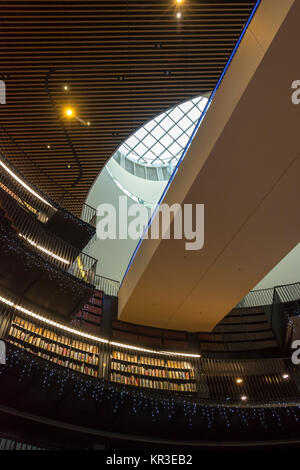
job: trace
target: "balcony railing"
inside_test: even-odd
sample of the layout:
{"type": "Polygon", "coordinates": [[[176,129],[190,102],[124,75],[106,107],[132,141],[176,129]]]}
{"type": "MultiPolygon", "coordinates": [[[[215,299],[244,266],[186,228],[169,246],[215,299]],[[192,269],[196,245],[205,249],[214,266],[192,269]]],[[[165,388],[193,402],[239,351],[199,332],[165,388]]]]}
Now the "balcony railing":
{"type": "MultiPolygon", "coordinates": [[[[56,211],[69,212],[64,208],[74,205],[74,196],[65,190],[62,190],[61,195],[59,199],[59,203],[52,200],[47,196],[37,187],[28,182],[25,177],[18,172],[5,157],[2,153],[0,156],[0,188],[9,193],[27,210],[32,212],[40,221],[46,223],[56,211]]],[[[78,203],[79,213],[75,215],[69,213],[69,215],[75,218],[78,217],[83,221],[95,227],[96,223],[96,209],[86,204],[82,204],[78,203]]]]}
{"type": "Polygon", "coordinates": [[[123,344],[70,327],[46,317],[41,311],[33,310],[31,305],[0,291],[0,336],[12,345],[26,350],[31,355],[35,355],[54,363],[59,367],[65,367],[89,376],[125,386],[146,389],[159,393],[191,395],[200,400],[209,400],[213,402],[236,403],[243,405],[255,403],[270,403],[277,401],[299,400],[299,370],[291,363],[290,358],[283,357],[264,359],[217,359],[200,355],[149,349],[123,344]]]}
{"type": "Polygon", "coordinates": [[[96,275],[95,278],[95,285],[96,289],[97,289],[105,293],[105,294],[117,297],[120,285],[120,282],[115,280],[98,275],[96,275]]]}
{"type": "Polygon", "coordinates": [[[245,308],[252,307],[269,306],[273,304],[274,295],[276,292],[282,302],[290,302],[294,300],[298,300],[300,297],[300,284],[298,281],[297,283],[280,286],[275,286],[274,288],[270,288],[259,290],[255,290],[251,291],[237,304],[235,308],[245,308]]]}
{"type": "Polygon", "coordinates": [[[48,230],[42,221],[36,219],[36,214],[29,210],[26,205],[24,210],[19,201],[9,192],[0,187],[1,205],[11,219],[16,235],[19,239],[20,243],[22,243],[29,249],[49,262],[72,275],[90,284],[94,284],[96,270],[97,260],[86,254],[81,252],[77,249],[48,230]]]}

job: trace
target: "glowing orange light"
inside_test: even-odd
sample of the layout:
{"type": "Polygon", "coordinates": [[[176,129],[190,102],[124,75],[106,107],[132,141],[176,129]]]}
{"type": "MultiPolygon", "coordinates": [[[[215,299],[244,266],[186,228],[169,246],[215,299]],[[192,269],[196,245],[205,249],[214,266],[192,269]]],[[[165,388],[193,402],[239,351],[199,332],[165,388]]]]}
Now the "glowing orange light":
{"type": "Polygon", "coordinates": [[[70,107],[66,107],[68,108],[65,108],[64,113],[67,117],[72,118],[70,117],[74,117],[75,113],[74,109],[70,107]]]}

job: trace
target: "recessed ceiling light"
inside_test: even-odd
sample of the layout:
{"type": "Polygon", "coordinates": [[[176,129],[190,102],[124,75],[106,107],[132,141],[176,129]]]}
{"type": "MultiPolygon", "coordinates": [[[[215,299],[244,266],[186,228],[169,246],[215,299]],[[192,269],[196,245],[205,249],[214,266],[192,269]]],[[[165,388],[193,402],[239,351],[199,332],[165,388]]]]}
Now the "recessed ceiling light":
{"type": "Polygon", "coordinates": [[[237,384],[239,384],[243,383],[243,379],[241,378],[237,378],[236,381],[237,384]]]}
{"type": "Polygon", "coordinates": [[[167,70],[165,72],[164,70],[164,74],[167,76],[170,76],[171,74],[171,72],[167,70]]]}
{"type": "Polygon", "coordinates": [[[241,399],[242,401],[246,401],[247,400],[247,396],[243,395],[242,394],[241,399]]]}
{"type": "Polygon", "coordinates": [[[283,374],[282,377],[284,379],[288,379],[289,378],[289,374],[283,374]]]}
{"type": "Polygon", "coordinates": [[[182,3],[182,0],[176,0],[178,4],[182,3]]]}
{"type": "Polygon", "coordinates": [[[70,118],[73,117],[75,113],[73,108],[69,107],[66,107],[64,110],[65,117],[66,116],[70,118]]]}
{"type": "Polygon", "coordinates": [[[126,78],[122,75],[120,75],[119,77],[118,75],[118,80],[121,81],[122,81],[126,78]]]}
{"type": "Polygon", "coordinates": [[[68,91],[69,88],[68,85],[64,85],[63,89],[66,91],[68,91]]]}
{"type": "Polygon", "coordinates": [[[181,12],[177,12],[176,16],[179,20],[180,19],[182,15],[181,16],[181,12]]]}
{"type": "Polygon", "coordinates": [[[48,144],[47,147],[47,149],[50,149],[51,147],[52,146],[48,144]]]}
{"type": "Polygon", "coordinates": [[[67,164],[67,168],[70,169],[71,168],[71,164],[67,164]]]}
{"type": "Polygon", "coordinates": [[[90,126],[91,122],[90,124],[90,121],[87,121],[87,126],[90,126]]]}
{"type": "Polygon", "coordinates": [[[161,48],[162,46],[162,44],[160,43],[156,43],[155,46],[157,48],[161,48]]]}

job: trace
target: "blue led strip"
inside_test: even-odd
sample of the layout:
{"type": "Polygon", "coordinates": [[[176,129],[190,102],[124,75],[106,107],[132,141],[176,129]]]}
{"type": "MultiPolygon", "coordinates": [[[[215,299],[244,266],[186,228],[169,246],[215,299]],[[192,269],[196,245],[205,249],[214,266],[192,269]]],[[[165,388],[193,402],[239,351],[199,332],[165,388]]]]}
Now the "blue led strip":
{"type": "Polygon", "coordinates": [[[177,163],[171,176],[165,188],[149,221],[133,253],[125,273],[121,282],[120,287],[121,288],[128,271],[139,248],[149,227],[150,226],[155,215],[176,174],[179,167],[201,123],[204,118],[208,108],[209,107],[216,92],[219,87],[222,80],[231,62],[250,23],[261,1],[262,0],[257,0],[257,1],[254,7],[232,52],[217,83],[206,104],[201,115],[197,124],[180,158],[177,163]]]}

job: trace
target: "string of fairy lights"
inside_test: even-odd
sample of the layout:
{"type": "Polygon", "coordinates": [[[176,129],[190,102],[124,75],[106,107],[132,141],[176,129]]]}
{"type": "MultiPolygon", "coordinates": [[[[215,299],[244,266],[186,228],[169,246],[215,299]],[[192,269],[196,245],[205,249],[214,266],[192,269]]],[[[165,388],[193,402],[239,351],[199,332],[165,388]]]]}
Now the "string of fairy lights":
{"type": "Polygon", "coordinates": [[[79,402],[97,403],[109,408],[113,414],[117,415],[121,413],[124,405],[131,416],[143,417],[143,424],[151,423],[156,424],[162,420],[182,424],[182,415],[184,418],[186,427],[202,427],[208,431],[238,429],[248,431],[255,429],[255,432],[270,430],[274,431],[283,429],[285,423],[296,425],[298,430],[300,417],[300,402],[277,401],[266,404],[242,404],[210,403],[190,397],[166,396],[136,389],[132,390],[125,386],[91,378],[80,377],[77,373],[71,370],[54,367],[47,361],[41,362],[40,358],[35,358],[23,350],[9,346],[7,350],[7,361],[6,366],[0,368],[0,381],[4,380],[10,369],[18,367],[21,371],[18,375],[18,381],[24,383],[34,375],[36,386],[39,386],[44,394],[51,393],[53,389],[58,390],[58,399],[62,399],[66,394],[70,399],[70,392],[79,402]]]}

